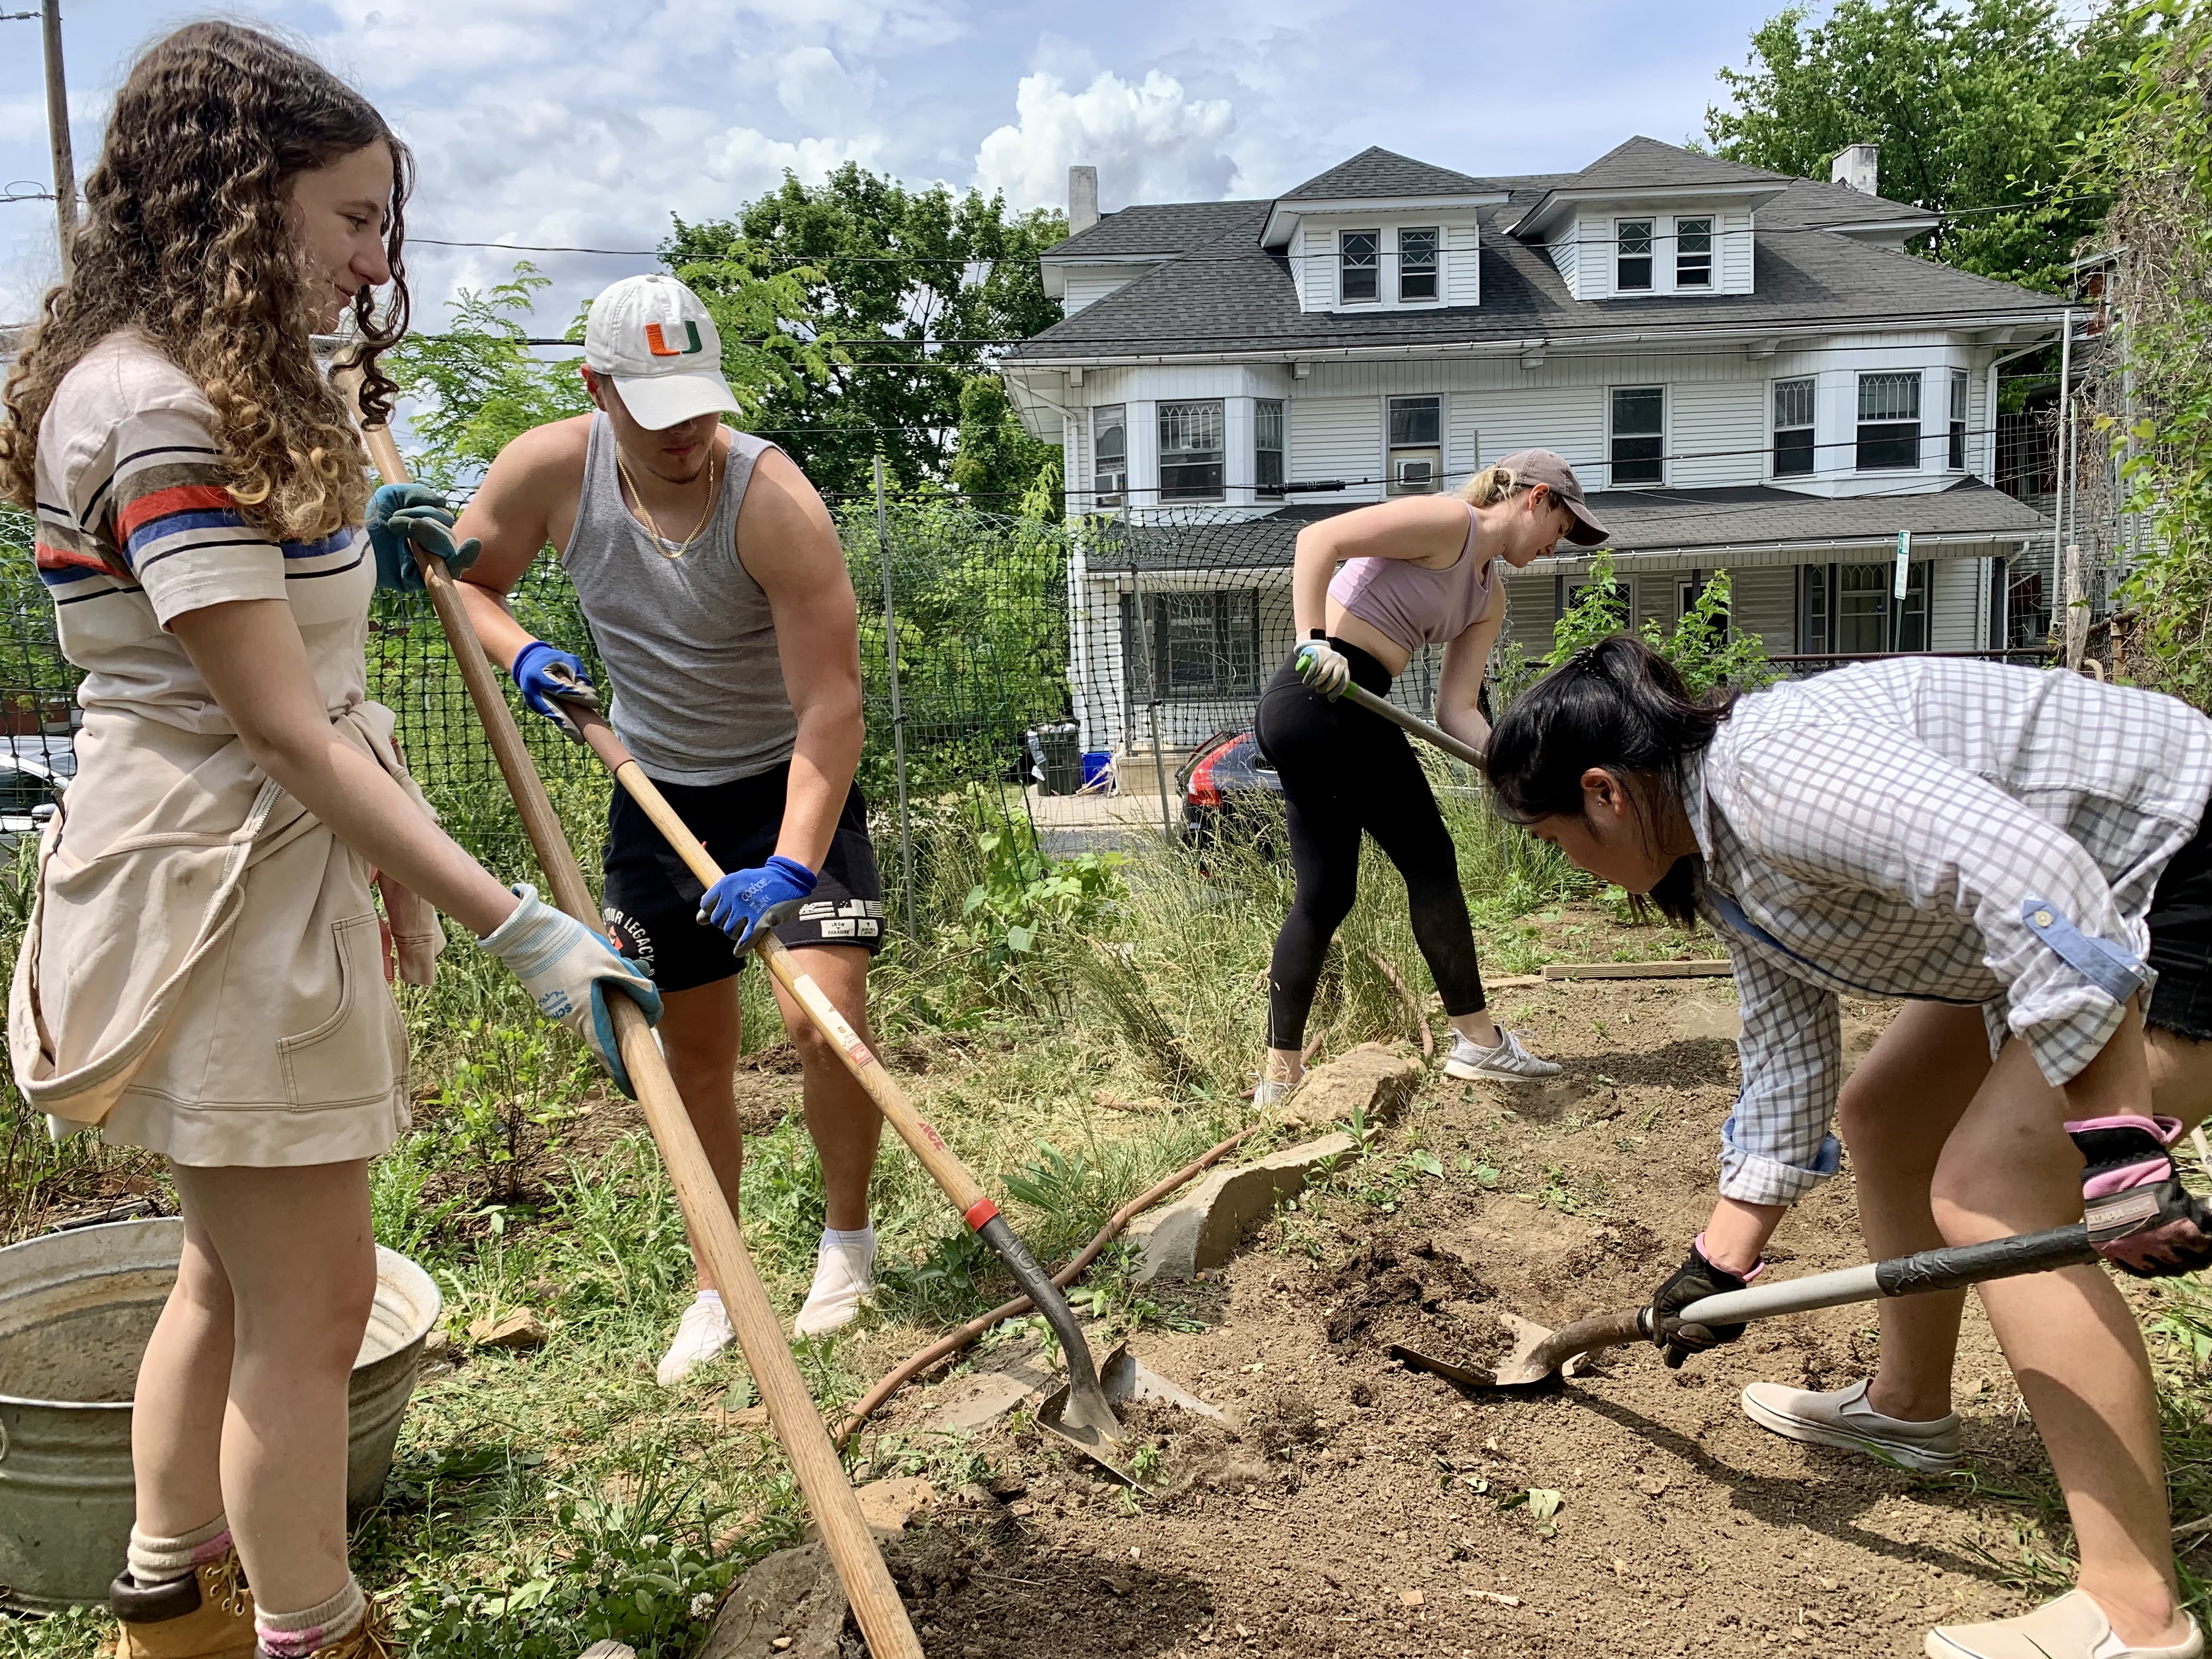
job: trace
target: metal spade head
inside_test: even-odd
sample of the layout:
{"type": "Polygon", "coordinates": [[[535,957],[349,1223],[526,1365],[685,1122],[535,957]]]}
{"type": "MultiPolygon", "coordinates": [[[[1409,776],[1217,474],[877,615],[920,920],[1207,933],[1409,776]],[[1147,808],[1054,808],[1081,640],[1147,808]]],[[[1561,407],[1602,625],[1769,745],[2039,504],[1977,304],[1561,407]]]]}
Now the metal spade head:
{"type": "Polygon", "coordinates": [[[1388,1352],[1409,1368],[1431,1372],[1468,1388],[1487,1389],[1528,1389],[1579,1373],[1581,1358],[1597,1349],[1639,1340],[1638,1310],[1589,1317],[1555,1331],[1501,1310],[1495,1316],[1514,1336],[1513,1347],[1490,1369],[1471,1367],[1395,1344],[1388,1352]]]}
{"type": "Polygon", "coordinates": [[[1115,1407],[1141,1401],[1164,1403],[1219,1421],[1224,1417],[1218,1409],[1186,1392],[1139,1363],[1122,1344],[1111,1350],[1100,1367],[1097,1384],[1085,1388],[1066,1383],[1051,1394],[1038,1409],[1038,1425],[1069,1442],[1099,1465],[1133,1487],[1144,1490],[1142,1484],[1120,1458],[1118,1448],[1127,1435],[1115,1407]]]}

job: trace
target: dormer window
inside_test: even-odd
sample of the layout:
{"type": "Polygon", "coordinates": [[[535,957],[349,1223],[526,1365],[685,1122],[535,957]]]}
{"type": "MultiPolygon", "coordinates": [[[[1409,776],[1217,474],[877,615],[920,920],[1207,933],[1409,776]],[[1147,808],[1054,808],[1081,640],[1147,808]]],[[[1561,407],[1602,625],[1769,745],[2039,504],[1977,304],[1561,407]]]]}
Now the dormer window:
{"type": "Polygon", "coordinates": [[[1351,230],[1340,233],[1340,299],[1345,302],[1375,301],[1379,299],[1380,230],[1351,230]]]}
{"type": "Polygon", "coordinates": [[[1654,273],[1653,246],[1654,220],[1646,218],[1617,222],[1616,288],[1621,291],[1648,291],[1652,288],[1654,273]]]}
{"type": "Polygon", "coordinates": [[[1678,289],[1711,287],[1713,277],[1713,220],[1710,217],[1682,217],[1675,221],[1675,284],[1678,289]]]}
{"type": "Polygon", "coordinates": [[[1438,298],[1438,228],[1402,228],[1398,232],[1399,254],[1399,297],[1401,301],[1430,301],[1438,298]]]}

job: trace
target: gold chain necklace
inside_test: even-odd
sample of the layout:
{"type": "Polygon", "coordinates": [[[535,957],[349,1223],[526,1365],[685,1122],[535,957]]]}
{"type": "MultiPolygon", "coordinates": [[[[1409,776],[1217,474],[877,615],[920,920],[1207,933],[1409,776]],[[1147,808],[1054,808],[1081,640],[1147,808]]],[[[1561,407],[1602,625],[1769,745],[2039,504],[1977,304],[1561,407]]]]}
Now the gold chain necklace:
{"type": "Polygon", "coordinates": [[[628,487],[637,512],[644,516],[657,552],[672,562],[684,557],[707,528],[717,503],[716,482],[718,452],[710,449],[706,500],[702,516],[689,536],[679,544],[673,544],[659,529],[658,522],[628,470],[617,442],[615,459],[618,474],[623,483],[628,487]]]}

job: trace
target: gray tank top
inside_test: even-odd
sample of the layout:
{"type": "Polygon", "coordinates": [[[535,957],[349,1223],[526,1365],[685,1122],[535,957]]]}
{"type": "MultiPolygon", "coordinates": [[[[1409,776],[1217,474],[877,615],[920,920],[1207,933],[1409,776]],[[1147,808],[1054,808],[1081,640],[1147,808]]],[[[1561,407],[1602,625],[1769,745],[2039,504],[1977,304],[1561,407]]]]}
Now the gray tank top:
{"type": "Polygon", "coordinates": [[[733,432],[711,521],[681,558],[666,557],[623,503],[616,464],[616,440],[605,412],[593,415],[574,526],[561,561],[576,589],[614,692],[608,718],[647,774],[660,781],[697,786],[723,783],[766,772],[789,757],[797,726],[785,685],[769,599],[736,555],[738,514],[757,458],[774,446],[749,434],[733,432]]]}

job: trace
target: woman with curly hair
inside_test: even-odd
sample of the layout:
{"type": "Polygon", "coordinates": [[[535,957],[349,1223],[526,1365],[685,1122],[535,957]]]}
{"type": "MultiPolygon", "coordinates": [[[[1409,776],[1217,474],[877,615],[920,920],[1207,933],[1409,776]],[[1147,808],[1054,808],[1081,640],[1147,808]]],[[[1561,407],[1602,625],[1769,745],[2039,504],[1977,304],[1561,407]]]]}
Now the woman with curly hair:
{"type": "MultiPolygon", "coordinates": [[[[410,155],[368,102],[307,57],[254,30],[207,21],[171,33],[138,59],[117,97],[68,283],[52,292],[4,393],[0,492],[37,515],[37,566],[56,604],[62,649],[83,671],[77,775],[42,841],[37,905],[9,998],[15,1075],[60,1133],[82,1126],[167,1158],[185,1223],[180,1273],[145,1352],[134,1398],[137,1520],[112,1595],[121,1656],[375,1655],[392,1650],[348,1568],[344,1504],[348,1385],[376,1286],[366,1167],[409,1123],[405,1035],[385,983],[388,928],[402,975],[424,983],[443,938],[430,904],[456,918],[622,1076],[604,1000],[611,986],[659,1013],[652,985],[582,925],[497,882],[437,829],[392,744],[393,715],[367,699],[364,646],[372,586],[420,585],[405,540],[363,533],[367,458],[345,399],[316,366],[310,337],[351,319],[368,418],[384,419],[396,390],[376,364],[405,325],[401,219],[410,155]]],[[[434,512],[412,533],[465,565],[434,512]]]]}

